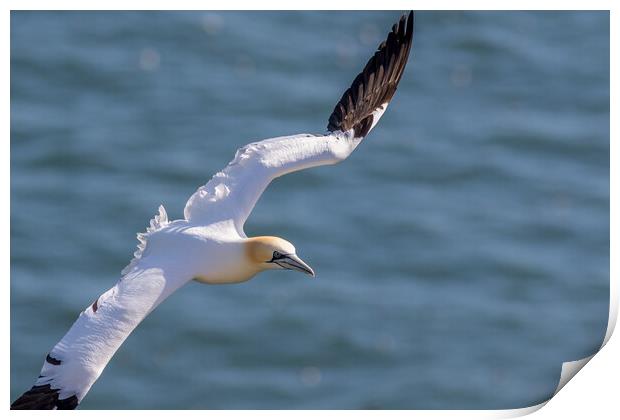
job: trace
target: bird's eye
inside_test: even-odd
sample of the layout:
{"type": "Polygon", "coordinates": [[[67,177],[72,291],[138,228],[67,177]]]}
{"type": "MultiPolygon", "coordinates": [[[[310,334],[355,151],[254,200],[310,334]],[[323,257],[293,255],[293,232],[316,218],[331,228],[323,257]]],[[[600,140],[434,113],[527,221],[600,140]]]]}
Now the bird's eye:
{"type": "Polygon", "coordinates": [[[281,255],[278,251],[274,251],[273,254],[273,259],[277,259],[281,257],[281,255]]]}

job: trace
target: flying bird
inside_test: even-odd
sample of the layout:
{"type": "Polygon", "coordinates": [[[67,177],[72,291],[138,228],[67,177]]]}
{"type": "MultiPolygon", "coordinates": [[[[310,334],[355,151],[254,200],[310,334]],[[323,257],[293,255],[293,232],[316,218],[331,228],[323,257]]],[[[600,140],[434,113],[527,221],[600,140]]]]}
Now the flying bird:
{"type": "Polygon", "coordinates": [[[317,166],[337,163],[347,158],[375,126],[385,111],[396,90],[404,71],[412,44],[414,16],[412,12],[400,18],[365,66],[339,100],[329,118],[326,134],[302,134],[273,138],[249,144],[239,149],[231,162],[196,191],[185,204],[184,219],[169,221],[163,205],[144,233],[138,234],[139,243],[133,259],[121,273],[121,278],[116,285],[94,300],[92,304],[83,310],[71,328],[46,356],[41,372],[33,387],[12,403],[11,409],[75,409],[93,385],[119,347],[144,318],[170,295],[191,280],[209,284],[224,284],[245,282],[264,270],[294,270],[314,276],[314,270],[298,256],[295,247],[285,239],[269,236],[247,237],[244,232],[244,224],[260,196],[272,180],[285,174],[317,166]]]}

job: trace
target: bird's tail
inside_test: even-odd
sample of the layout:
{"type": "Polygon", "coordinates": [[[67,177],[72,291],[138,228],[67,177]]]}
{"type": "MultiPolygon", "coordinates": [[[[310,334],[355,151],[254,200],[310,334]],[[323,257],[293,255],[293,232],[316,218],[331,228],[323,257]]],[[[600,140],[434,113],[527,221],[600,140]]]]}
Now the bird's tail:
{"type": "Polygon", "coordinates": [[[408,15],[403,15],[393,27],[386,40],[382,42],[363,70],[354,80],[350,88],[346,90],[329,118],[328,129],[331,132],[351,133],[355,138],[364,138],[376,124],[392,98],[400,80],[407,62],[412,43],[414,14],[412,10],[408,15]]]}

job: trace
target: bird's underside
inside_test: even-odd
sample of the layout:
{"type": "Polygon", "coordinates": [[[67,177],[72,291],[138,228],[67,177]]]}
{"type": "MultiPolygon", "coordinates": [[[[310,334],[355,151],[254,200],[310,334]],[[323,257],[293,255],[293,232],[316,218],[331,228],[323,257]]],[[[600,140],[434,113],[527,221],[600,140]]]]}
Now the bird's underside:
{"type": "MultiPolygon", "coordinates": [[[[192,250],[181,249],[186,242],[177,247],[176,238],[188,232],[195,237],[209,234],[223,245],[228,241],[249,241],[243,232],[243,225],[263,191],[273,179],[288,173],[316,166],[336,163],[348,157],[377,123],[393,96],[404,71],[412,44],[413,28],[413,11],[408,16],[403,15],[338,102],[328,120],[327,132],[324,136],[304,134],[270,139],[250,144],[239,149],[235,157],[225,169],[215,175],[188,200],[184,212],[185,219],[169,222],[163,206],[144,234],[139,234],[140,244],[131,263],[123,270],[121,280],[85,309],[64,337],[47,355],[40,375],[32,388],[13,402],[10,409],[74,409],[90,389],[116,351],[131,332],[161,301],[192,278],[193,273],[177,268],[183,264],[175,263],[175,255],[188,261],[195,257],[192,250]],[[159,254],[168,256],[158,260],[159,254]]],[[[281,256],[276,252],[268,263],[276,262],[279,266],[314,273],[301,260],[291,259],[293,255],[283,252],[281,256]]],[[[225,260],[223,252],[212,260],[225,260]]],[[[257,246],[257,256],[263,251],[257,246]]]]}

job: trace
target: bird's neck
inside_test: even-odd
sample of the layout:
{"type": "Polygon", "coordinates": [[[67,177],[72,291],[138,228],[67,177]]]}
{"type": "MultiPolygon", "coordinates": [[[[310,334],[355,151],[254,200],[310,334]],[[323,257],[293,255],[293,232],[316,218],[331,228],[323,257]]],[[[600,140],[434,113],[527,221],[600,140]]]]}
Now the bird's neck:
{"type": "Polygon", "coordinates": [[[203,267],[198,274],[194,276],[194,279],[202,283],[213,284],[227,284],[240,283],[248,280],[266,268],[261,262],[266,260],[258,261],[253,253],[255,243],[254,238],[235,238],[234,240],[218,242],[216,246],[211,246],[204,252],[210,257],[202,263],[203,267]]]}

